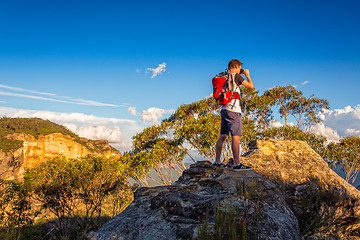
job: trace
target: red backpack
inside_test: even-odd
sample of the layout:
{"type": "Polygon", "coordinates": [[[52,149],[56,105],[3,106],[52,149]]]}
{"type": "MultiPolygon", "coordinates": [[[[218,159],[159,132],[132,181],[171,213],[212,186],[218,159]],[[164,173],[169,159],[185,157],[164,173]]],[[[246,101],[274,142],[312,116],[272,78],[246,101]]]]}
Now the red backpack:
{"type": "Polygon", "coordinates": [[[213,96],[217,102],[221,105],[225,105],[229,103],[232,99],[240,99],[239,93],[235,91],[236,87],[233,85],[236,83],[230,83],[229,79],[229,75],[223,72],[214,77],[212,80],[213,90],[213,96]]]}

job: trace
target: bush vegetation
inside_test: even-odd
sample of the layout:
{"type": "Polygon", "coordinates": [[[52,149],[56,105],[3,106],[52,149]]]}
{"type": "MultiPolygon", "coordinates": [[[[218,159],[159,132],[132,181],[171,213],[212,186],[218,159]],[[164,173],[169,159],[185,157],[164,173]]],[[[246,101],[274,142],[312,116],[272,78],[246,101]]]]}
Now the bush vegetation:
{"type": "Polygon", "coordinates": [[[40,135],[46,135],[54,133],[60,133],[64,135],[68,135],[72,137],[78,137],[76,134],[69,130],[64,126],[54,123],[48,120],[44,120],[40,118],[12,118],[4,117],[0,119],[0,136],[3,137],[10,134],[17,133],[22,133],[29,134],[37,138],[40,135]]]}
{"type": "Polygon", "coordinates": [[[16,140],[4,138],[0,138],[0,148],[3,152],[8,153],[18,149],[22,147],[23,145],[23,141],[19,140],[16,140]]]}
{"type": "MultiPolygon", "coordinates": [[[[232,197],[239,199],[237,202],[227,202],[218,205],[213,217],[206,214],[206,218],[199,222],[197,240],[212,240],[223,239],[236,240],[259,239],[261,232],[251,231],[254,229],[249,229],[250,224],[258,226],[261,225],[262,216],[263,194],[263,187],[256,178],[250,183],[246,183],[245,180],[238,181],[236,185],[237,193],[232,197]]],[[[258,229],[258,231],[262,229],[258,229]]]]}
{"type": "Polygon", "coordinates": [[[124,165],[119,159],[113,158],[93,157],[89,156],[81,159],[67,159],[60,157],[42,163],[26,172],[24,181],[1,181],[0,190],[0,226],[3,230],[0,234],[0,239],[39,239],[39,234],[44,239],[83,239],[86,233],[98,229],[104,222],[122,211],[132,200],[132,192],[127,184],[124,165]],[[40,233],[40,228],[33,227],[31,232],[29,227],[43,222],[47,227],[45,232],[40,233]]]}

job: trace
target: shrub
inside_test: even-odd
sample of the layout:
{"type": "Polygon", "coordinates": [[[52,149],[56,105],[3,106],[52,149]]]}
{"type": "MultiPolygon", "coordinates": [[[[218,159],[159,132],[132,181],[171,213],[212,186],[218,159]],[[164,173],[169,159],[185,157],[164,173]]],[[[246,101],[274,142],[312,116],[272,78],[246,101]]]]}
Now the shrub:
{"type": "Polygon", "coordinates": [[[30,201],[31,193],[27,187],[23,183],[16,180],[11,180],[7,181],[3,180],[0,180],[0,227],[3,229],[0,233],[0,239],[17,239],[20,237],[22,230],[26,228],[32,224],[34,219],[38,212],[31,211],[31,203],[30,201]]]}
{"type": "Polygon", "coordinates": [[[41,204],[42,210],[51,212],[57,219],[55,223],[56,229],[53,233],[59,238],[65,238],[76,239],[83,238],[88,231],[95,230],[100,227],[104,216],[113,216],[121,211],[132,199],[132,193],[126,183],[125,169],[119,160],[114,158],[109,159],[100,157],[89,156],[81,159],[67,159],[58,157],[42,163],[36,167],[25,172],[25,183],[31,186],[35,199],[41,204]]]}

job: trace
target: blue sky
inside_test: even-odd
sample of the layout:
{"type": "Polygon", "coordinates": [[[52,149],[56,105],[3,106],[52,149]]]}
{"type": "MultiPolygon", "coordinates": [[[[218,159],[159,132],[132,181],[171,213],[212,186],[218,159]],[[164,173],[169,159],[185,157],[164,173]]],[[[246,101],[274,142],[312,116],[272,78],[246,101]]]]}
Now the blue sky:
{"type": "Polygon", "coordinates": [[[0,110],[1,116],[41,117],[66,125],[72,130],[86,137],[97,139],[106,138],[121,150],[129,150],[133,134],[167,116],[180,105],[199,100],[211,94],[211,77],[226,68],[229,59],[238,58],[250,71],[255,87],[261,93],[276,85],[294,85],[307,96],[314,95],[329,100],[331,109],[323,115],[325,125],[318,127],[317,131],[335,140],[347,134],[360,134],[360,103],[359,99],[360,79],[360,1],[354,1],[139,1],[31,1],[1,0],[0,5],[0,110]]]}

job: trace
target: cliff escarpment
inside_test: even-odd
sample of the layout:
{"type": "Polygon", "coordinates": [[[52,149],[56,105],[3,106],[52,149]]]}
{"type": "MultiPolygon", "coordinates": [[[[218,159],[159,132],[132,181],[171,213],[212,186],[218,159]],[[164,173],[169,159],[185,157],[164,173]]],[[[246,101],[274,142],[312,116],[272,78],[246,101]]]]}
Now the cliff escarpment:
{"type": "Polygon", "coordinates": [[[111,239],[164,239],[169,240],[192,239],[348,239],[359,239],[360,231],[360,195],[359,191],[336,174],[320,156],[303,141],[283,141],[271,140],[263,141],[259,140],[251,144],[251,150],[239,159],[243,163],[253,168],[236,171],[231,168],[230,164],[225,167],[215,167],[208,161],[198,162],[190,166],[174,184],[169,186],[147,187],[140,188],[135,192],[134,201],[120,214],[108,222],[96,232],[88,234],[88,239],[96,240],[111,239]]]}
{"type": "Polygon", "coordinates": [[[79,137],[62,126],[45,120],[40,119],[2,118],[0,121],[1,146],[0,147],[0,168],[1,178],[6,179],[11,179],[22,178],[23,174],[27,168],[31,168],[42,162],[52,158],[60,156],[68,158],[80,158],[89,155],[110,157],[111,156],[121,156],[120,152],[110,146],[108,142],[104,140],[91,140],[79,137]]]}

